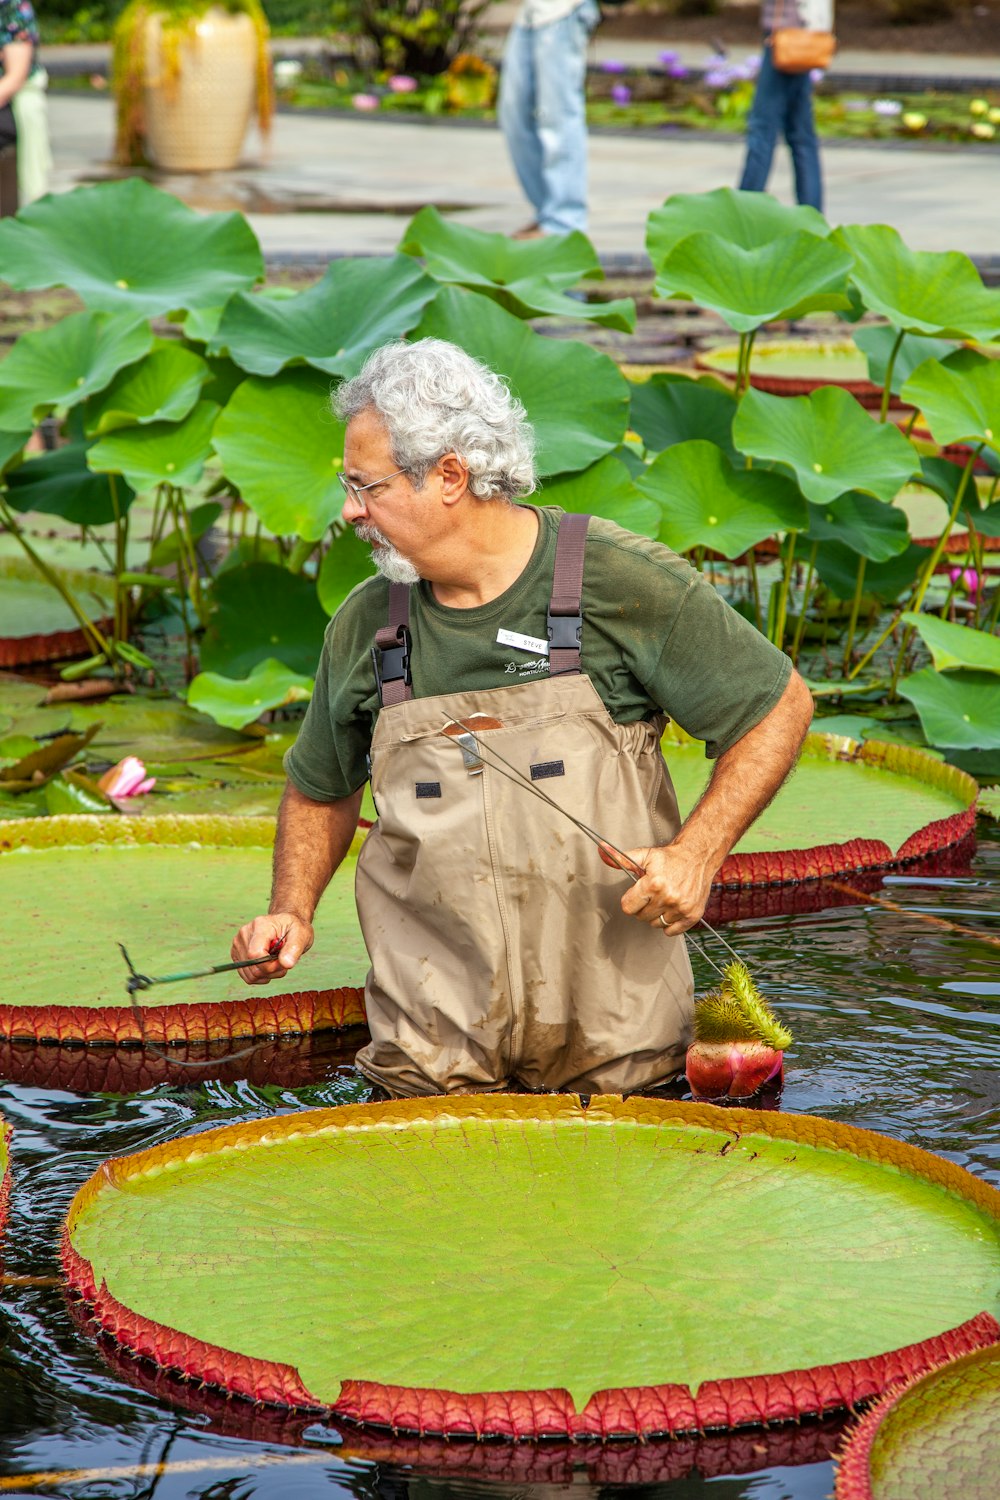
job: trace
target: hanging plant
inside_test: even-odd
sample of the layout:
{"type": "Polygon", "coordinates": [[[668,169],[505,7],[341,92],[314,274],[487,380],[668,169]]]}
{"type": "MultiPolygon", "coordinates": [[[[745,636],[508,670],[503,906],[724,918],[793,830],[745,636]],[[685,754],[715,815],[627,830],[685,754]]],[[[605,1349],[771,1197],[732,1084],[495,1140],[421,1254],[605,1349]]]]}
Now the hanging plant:
{"type": "Polygon", "coordinates": [[[142,165],[148,160],[149,94],[156,90],[168,105],[177,104],[185,66],[197,47],[212,11],[228,17],[248,16],[256,38],[253,107],[262,134],[269,130],[274,103],[272,74],[268,47],[269,27],[260,0],[144,0],[130,0],[114,30],[113,80],[117,103],[116,158],[123,165],[142,165]],[[154,72],[151,64],[150,26],[159,23],[159,63],[154,72]]]}

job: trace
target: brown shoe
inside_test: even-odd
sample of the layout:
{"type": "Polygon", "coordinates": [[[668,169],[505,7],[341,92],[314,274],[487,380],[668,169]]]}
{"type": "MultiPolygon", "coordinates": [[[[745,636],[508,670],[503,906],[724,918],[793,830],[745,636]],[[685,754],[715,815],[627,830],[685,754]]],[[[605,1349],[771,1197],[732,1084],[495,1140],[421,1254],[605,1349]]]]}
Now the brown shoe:
{"type": "Polygon", "coordinates": [[[519,241],[545,237],[545,231],[541,229],[537,222],[533,222],[511,233],[509,237],[514,240],[519,241]]]}

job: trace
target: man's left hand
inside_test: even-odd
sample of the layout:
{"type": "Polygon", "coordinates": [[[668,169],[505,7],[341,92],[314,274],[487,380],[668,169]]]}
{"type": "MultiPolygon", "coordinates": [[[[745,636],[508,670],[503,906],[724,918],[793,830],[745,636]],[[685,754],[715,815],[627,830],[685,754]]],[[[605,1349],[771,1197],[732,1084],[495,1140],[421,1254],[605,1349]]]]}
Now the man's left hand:
{"type": "MultiPolygon", "coordinates": [[[[661,929],[668,935],[677,936],[694,926],[700,919],[708,902],[714,870],[703,859],[675,844],[622,851],[642,877],[622,895],[621,904],[624,913],[661,929]]],[[[620,860],[602,846],[601,858],[612,867],[620,868],[620,860]]]]}

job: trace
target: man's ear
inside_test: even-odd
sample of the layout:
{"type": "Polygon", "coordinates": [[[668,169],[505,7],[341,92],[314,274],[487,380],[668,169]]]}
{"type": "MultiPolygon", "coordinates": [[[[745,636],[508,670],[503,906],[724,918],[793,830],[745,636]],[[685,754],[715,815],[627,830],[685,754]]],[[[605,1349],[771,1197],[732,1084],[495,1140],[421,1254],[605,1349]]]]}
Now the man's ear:
{"type": "Polygon", "coordinates": [[[468,487],[469,475],[467,467],[456,453],[450,452],[443,455],[438,461],[435,467],[441,479],[442,487],[442,501],[448,505],[454,504],[464,496],[468,487]]]}

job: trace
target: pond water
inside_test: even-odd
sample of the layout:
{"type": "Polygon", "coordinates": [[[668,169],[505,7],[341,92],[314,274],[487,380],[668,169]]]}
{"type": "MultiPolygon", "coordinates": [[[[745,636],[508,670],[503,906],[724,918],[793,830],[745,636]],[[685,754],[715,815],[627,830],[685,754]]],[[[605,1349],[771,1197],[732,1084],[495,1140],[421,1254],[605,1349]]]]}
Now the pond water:
{"type": "MultiPolygon", "coordinates": [[[[832,1490],[837,1424],[810,1425],[700,1444],[654,1444],[585,1450],[453,1444],[400,1446],[309,1420],[282,1421],[180,1386],[169,1401],[147,1368],[111,1369],[96,1344],[76,1329],[58,1284],[18,1285],[4,1286],[0,1334],[0,1493],[92,1500],[257,1500],[293,1496],[298,1500],[553,1500],[557,1494],[606,1500],[616,1492],[649,1500],[823,1500],[832,1490]]],[[[881,891],[902,913],[873,904],[743,920],[724,929],[795,1034],[781,1107],[862,1125],[940,1153],[1000,1186],[1000,964],[997,949],[926,919],[937,916],[1000,937],[1000,831],[980,826],[980,846],[968,873],[945,877],[915,872],[885,881],[881,891]]],[[[355,1041],[331,1036],[273,1046],[222,1079],[156,1082],[155,1067],[94,1079],[78,1050],[75,1074],[58,1072],[55,1049],[6,1048],[0,1063],[0,1108],[15,1128],[14,1189],[3,1264],[7,1277],[58,1277],[57,1243],[69,1198],[102,1160],[207,1126],[365,1097],[365,1086],[350,1064],[355,1041]],[[96,1085],[138,1089],[132,1094],[87,1093],[96,1085]]],[[[708,987],[713,972],[694,954],[698,985],[708,987]]]]}

